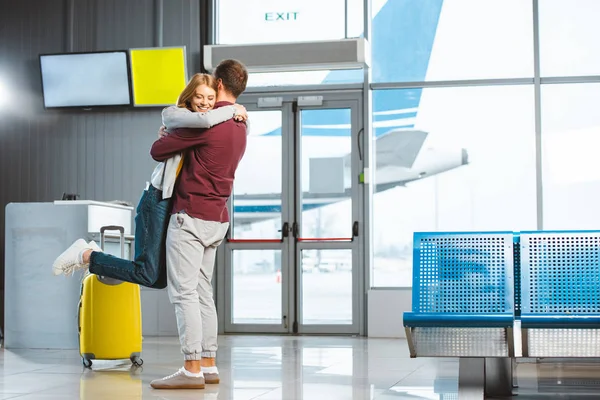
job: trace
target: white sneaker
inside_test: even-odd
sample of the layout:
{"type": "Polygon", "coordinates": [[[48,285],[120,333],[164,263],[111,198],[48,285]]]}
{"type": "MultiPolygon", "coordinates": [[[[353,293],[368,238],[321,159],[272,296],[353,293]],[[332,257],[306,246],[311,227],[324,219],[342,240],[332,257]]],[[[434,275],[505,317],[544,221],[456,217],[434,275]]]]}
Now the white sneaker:
{"type": "Polygon", "coordinates": [[[103,252],[103,251],[100,247],[95,241],[91,240],[88,244],[88,245],[92,250],[93,251],[99,252],[103,252]]]}
{"type": "Polygon", "coordinates": [[[73,274],[76,270],[88,268],[88,265],[80,264],[79,254],[86,249],[90,249],[90,247],[84,239],[78,239],[66,250],[59,256],[56,259],[53,264],[53,271],[54,275],[58,275],[63,274],[67,276],[73,274]]]}
{"type": "MultiPolygon", "coordinates": [[[[92,251],[99,252],[103,252],[103,251],[98,245],[95,241],[91,240],[92,241],[88,242],[88,247],[91,248],[92,251]]],[[[85,270],[82,276],[82,282],[87,276],[91,274],[91,273],[88,268],[89,266],[90,265],[85,265],[82,267],[86,269],[85,270]]]]}
{"type": "Polygon", "coordinates": [[[176,373],[161,379],[156,379],[151,381],[150,386],[156,389],[205,389],[205,379],[202,373],[196,375],[199,376],[193,376],[182,367],[176,373]]]}
{"type": "Polygon", "coordinates": [[[201,370],[205,378],[205,383],[208,384],[218,384],[220,383],[220,379],[218,369],[216,366],[210,367],[203,367],[202,365],[201,370]]]}

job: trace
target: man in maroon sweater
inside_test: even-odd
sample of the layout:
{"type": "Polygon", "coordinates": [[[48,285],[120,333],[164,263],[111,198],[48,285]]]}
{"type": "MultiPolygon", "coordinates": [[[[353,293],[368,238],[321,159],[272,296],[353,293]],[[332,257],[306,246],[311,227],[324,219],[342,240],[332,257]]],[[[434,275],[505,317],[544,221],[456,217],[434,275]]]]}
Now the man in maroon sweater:
{"type": "MultiPolygon", "coordinates": [[[[226,203],[231,194],[236,170],[246,148],[246,124],[231,119],[200,134],[194,129],[179,129],[155,142],[150,152],[155,161],[163,161],[183,151],[184,163],[173,194],[173,207],[167,233],[166,247],[167,257],[168,295],[175,307],[181,346],[185,361],[183,367],[173,375],[152,381],[151,386],[158,389],[171,389],[204,388],[205,383],[219,383],[219,376],[215,361],[217,346],[217,318],[211,283],[217,247],[223,240],[229,227],[229,217],[226,203]]],[[[235,104],[238,96],[245,90],[248,74],[244,65],[234,60],[225,60],[218,65],[214,72],[219,88],[214,108],[235,104]]]]}

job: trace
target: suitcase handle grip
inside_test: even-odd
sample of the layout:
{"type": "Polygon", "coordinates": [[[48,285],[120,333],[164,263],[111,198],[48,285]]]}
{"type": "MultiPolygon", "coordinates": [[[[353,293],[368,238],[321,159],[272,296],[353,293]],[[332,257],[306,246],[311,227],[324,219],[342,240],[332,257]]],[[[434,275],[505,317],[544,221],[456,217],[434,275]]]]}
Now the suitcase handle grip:
{"type": "Polygon", "coordinates": [[[110,231],[119,231],[120,233],[121,258],[125,258],[125,244],[124,231],[124,227],[115,225],[109,225],[107,226],[102,226],[100,229],[100,246],[104,251],[105,243],[105,231],[109,230],[110,231]]]}
{"type": "Polygon", "coordinates": [[[107,226],[102,226],[100,229],[100,233],[104,233],[106,230],[115,231],[115,230],[120,232],[124,234],[124,227],[115,225],[111,225],[107,226]]]}

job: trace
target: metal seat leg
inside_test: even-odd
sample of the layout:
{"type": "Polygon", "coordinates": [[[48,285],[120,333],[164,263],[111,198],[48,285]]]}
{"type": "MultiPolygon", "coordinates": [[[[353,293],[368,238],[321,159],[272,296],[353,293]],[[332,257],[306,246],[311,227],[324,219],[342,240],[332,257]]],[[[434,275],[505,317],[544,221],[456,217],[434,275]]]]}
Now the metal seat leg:
{"type": "Polygon", "coordinates": [[[512,395],[513,383],[512,362],[512,358],[485,358],[485,395],[492,397],[508,397],[512,395]]]}
{"type": "Polygon", "coordinates": [[[485,378],[485,358],[460,358],[459,360],[458,396],[458,399],[463,400],[484,400],[485,378]]]}
{"type": "Polygon", "coordinates": [[[458,399],[462,400],[484,400],[486,396],[494,397],[507,396],[511,396],[512,392],[512,363],[511,358],[459,358],[459,365],[458,399]]]}

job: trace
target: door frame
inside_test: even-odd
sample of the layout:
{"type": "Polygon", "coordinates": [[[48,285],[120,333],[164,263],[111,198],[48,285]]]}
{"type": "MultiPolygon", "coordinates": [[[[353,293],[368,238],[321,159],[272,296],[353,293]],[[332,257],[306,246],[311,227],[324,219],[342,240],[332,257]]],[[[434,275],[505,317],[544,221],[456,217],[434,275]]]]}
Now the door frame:
{"type": "MultiPolygon", "coordinates": [[[[286,91],[277,92],[272,90],[245,94],[237,100],[250,111],[282,110],[282,156],[292,160],[298,160],[300,155],[301,128],[300,117],[303,110],[351,108],[352,143],[351,150],[352,179],[356,179],[352,187],[352,221],[358,221],[358,235],[350,242],[298,242],[291,232],[287,238],[282,237],[281,242],[261,243],[233,243],[224,241],[217,254],[217,267],[215,273],[215,284],[220,333],[337,334],[355,334],[364,335],[366,331],[366,298],[364,253],[366,236],[364,229],[365,225],[364,198],[366,188],[364,184],[358,183],[358,176],[365,168],[364,151],[367,145],[365,135],[360,135],[364,128],[363,117],[363,96],[362,87],[332,90],[286,91]],[[352,301],[353,323],[349,325],[302,325],[300,309],[302,276],[301,256],[304,249],[352,249],[352,301]],[[233,296],[232,286],[226,284],[232,281],[233,250],[252,250],[281,250],[282,254],[281,282],[287,284],[282,290],[282,315],[287,315],[287,320],[279,324],[232,324],[232,309],[233,299],[225,296],[233,296]],[[297,98],[305,96],[323,96],[323,105],[294,105],[297,98]],[[271,108],[268,100],[259,105],[259,98],[273,100],[271,108]],[[291,274],[295,274],[295,279],[289,279],[291,274]],[[299,302],[294,307],[296,295],[299,302]],[[298,322],[297,327],[292,326],[294,321],[298,322]],[[296,126],[299,132],[293,132],[296,126]]],[[[282,223],[295,221],[299,222],[302,211],[301,201],[302,189],[296,192],[295,180],[301,176],[297,163],[282,162],[282,223]]],[[[228,204],[230,215],[233,215],[231,200],[228,204]]]]}
{"type": "Polygon", "coordinates": [[[359,118],[361,107],[360,99],[336,100],[325,98],[321,106],[298,106],[293,113],[297,129],[293,133],[294,142],[290,150],[294,153],[295,160],[293,171],[295,183],[292,189],[296,189],[293,199],[295,215],[293,220],[302,225],[303,204],[302,199],[302,167],[300,163],[302,147],[301,116],[303,111],[335,109],[351,109],[351,177],[353,181],[350,194],[352,201],[351,213],[352,217],[349,222],[348,231],[352,241],[328,241],[306,242],[290,239],[291,245],[288,262],[290,267],[294,272],[294,280],[290,280],[288,290],[290,298],[288,304],[296,306],[293,312],[297,326],[297,333],[326,334],[360,334],[359,320],[361,300],[358,284],[362,272],[359,261],[360,233],[355,237],[351,226],[356,222],[361,225],[358,203],[360,198],[358,178],[361,169],[358,164],[360,148],[358,142],[360,129],[359,118]],[[303,281],[302,260],[302,250],[352,250],[352,324],[315,324],[305,325],[301,324],[303,311],[301,294],[303,281]]]}

